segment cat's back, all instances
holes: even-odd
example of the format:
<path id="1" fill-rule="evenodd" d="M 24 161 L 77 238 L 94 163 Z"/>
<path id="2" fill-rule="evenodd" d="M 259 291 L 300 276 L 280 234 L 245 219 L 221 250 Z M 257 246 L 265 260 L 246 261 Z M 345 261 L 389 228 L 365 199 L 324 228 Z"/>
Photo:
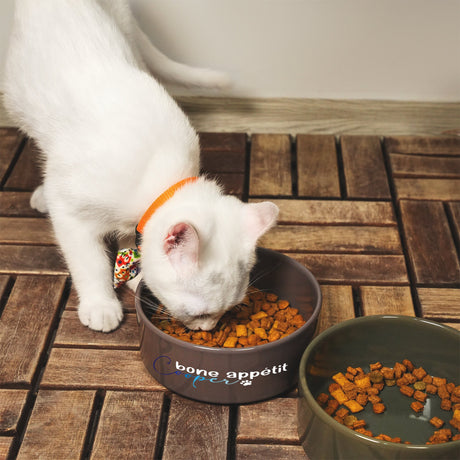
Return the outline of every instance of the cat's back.
<path id="1" fill-rule="evenodd" d="M 125 36 L 114 20 L 100 4 L 93 0 L 80 0 L 76 2 L 67 0 L 17 0 L 15 7 L 15 16 L 6 63 L 5 76 L 5 104 L 12 114 L 28 125 L 49 119 L 55 121 L 61 117 L 65 117 L 68 109 L 80 110 L 79 103 L 88 102 L 100 95 L 105 85 L 109 84 L 112 76 L 134 71 L 137 67 L 137 63 Z"/>

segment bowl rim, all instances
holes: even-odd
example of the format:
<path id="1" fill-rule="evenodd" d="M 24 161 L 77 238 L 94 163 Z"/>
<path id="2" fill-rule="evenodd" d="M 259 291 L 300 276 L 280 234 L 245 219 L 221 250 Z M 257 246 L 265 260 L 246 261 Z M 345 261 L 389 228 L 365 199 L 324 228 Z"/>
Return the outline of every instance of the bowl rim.
<path id="1" fill-rule="evenodd" d="M 387 315 L 371 315 L 362 317 L 358 317 L 343 321 L 327 329 L 314 338 L 307 347 L 302 356 L 299 366 L 298 386 L 301 390 L 301 395 L 299 395 L 299 403 L 302 398 L 305 398 L 312 411 L 325 423 L 345 436 L 351 438 L 357 438 L 369 445 L 380 445 L 397 450 L 402 449 L 417 451 L 428 450 L 433 451 L 451 450 L 452 446 L 458 447 L 460 440 L 456 441 L 451 441 L 441 444 L 412 444 L 394 443 L 387 441 L 377 439 L 367 436 L 343 426 L 326 413 L 317 402 L 310 391 L 306 377 L 306 363 L 308 358 L 319 343 L 325 341 L 330 336 L 338 331 L 351 326 L 357 323 L 372 323 L 378 321 L 399 321 L 416 324 L 425 324 L 429 327 L 437 327 L 460 340 L 460 332 L 453 328 L 427 319 L 413 316 L 399 315 Z"/>
<path id="2" fill-rule="evenodd" d="M 141 321 L 151 332 L 170 343 L 183 348 L 190 350 L 206 351 L 212 353 L 218 353 L 222 355 L 228 355 L 236 353 L 243 354 L 249 354 L 255 351 L 262 350 L 268 352 L 273 349 L 286 345 L 301 336 L 311 324 L 316 322 L 320 312 L 322 303 L 322 294 L 319 283 L 311 271 L 299 262 L 280 252 L 272 250 L 267 248 L 257 247 L 257 252 L 260 251 L 270 254 L 275 254 L 283 259 L 287 259 L 295 266 L 304 272 L 310 283 L 317 298 L 311 315 L 305 323 L 297 330 L 286 337 L 270 343 L 250 347 L 238 348 L 208 347 L 183 341 L 170 336 L 159 329 L 148 319 L 143 310 L 141 298 L 138 294 L 144 286 L 148 289 L 142 279 L 136 290 L 135 301 L 135 307 L 137 312 L 141 319 Z"/>

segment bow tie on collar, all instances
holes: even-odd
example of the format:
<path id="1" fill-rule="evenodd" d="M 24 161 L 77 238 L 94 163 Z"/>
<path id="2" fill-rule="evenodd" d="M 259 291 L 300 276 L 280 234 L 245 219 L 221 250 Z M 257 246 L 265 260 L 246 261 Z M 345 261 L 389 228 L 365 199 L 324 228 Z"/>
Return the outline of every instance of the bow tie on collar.
<path id="1" fill-rule="evenodd" d="M 115 289 L 121 286 L 138 275 L 140 271 L 140 240 L 147 222 L 158 208 L 160 207 L 175 194 L 175 192 L 185 185 L 196 181 L 199 177 L 190 177 L 176 183 L 160 195 L 149 207 L 140 220 L 136 228 L 136 242 L 137 248 L 127 248 L 118 251 L 115 263 L 113 284 Z"/>

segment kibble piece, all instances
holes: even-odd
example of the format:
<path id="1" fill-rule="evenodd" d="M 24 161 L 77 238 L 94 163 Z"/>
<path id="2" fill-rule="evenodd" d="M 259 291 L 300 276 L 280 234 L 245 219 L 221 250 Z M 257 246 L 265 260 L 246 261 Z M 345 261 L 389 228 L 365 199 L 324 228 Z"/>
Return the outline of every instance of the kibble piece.
<path id="1" fill-rule="evenodd" d="M 445 385 L 447 382 L 445 378 L 433 377 L 432 382 L 432 384 L 438 387 L 442 385 Z"/>
<path id="2" fill-rule="evenodd" d="M 382 373 L 378 370 L 375 370 L 369 373 L 369 378 L 372 383 L 377 384 L 383 382 L 384 377 L 383 377 Z"/>
<path id="3" fill-rule="evenodd" d="M 424 410 L 424 405 L 418 401 L 413 401 L 410 406 L 412 409 L 413 410 L 418 413 Z"/>
<path id="4" fill-rule="evenodd" d="M 238 339 L 237 337 L 227 337 L 227 338 L 223 344 L 223 347 L 226 348 L 232 348 L 236 346 Z"/>
<path id="5" fill-rule="evenodd" d="M 358 372 L 355 368 L 353 368 L 350 366 L 348 366 L 347 369 L 347 373 L 349 373 L 353 375 L 354 376 L 356 376 Z"/>
<path id="6" fill-rule="evenodd" d="M 434 394 L 433 395 L 437 393 L 438 387 L 432 384 L 427 384 L 426 387 L 425 391 L 430 394 Z"/>
<path id="7" fill-rule="evenodd" d="M 404 372 L 405 373 L 407 369 L 406 368 L 404 365 L 398 362 L 396 362 L 394 366 L 395 379 L 400 379 Z"/>
<path id="8" fill-rule="evenodd" d="M 343 419 L 343 418 L 349 414 L 349 410 L 342 407 L 343 408 L 338 409 L 336 413 L 336 417 L 337 416 Z"/>
<path id="9" fill-rule="evenodd" d="M 413 397 L 414 399 L 423 403 L 425 403 L 425 402 L 427 398 L 427 394 L 421 391 L 417 390 L 414 393 Z"/>
<path id="10" fill-rule="evenodd" d="M 427 374 L 427 372 L 421 367 L 420 367 L 413 370 L 412 373 L 418 380 L 422 380 Z"/>
<path id="11" fill-rule="evenodd" d="M 364 376 L 356 376 L 354 382 L 359 388 L 366 389 L 371 387 L 371 383 L 370 379 L 368 375 L 362 375 Z"/>
<path id="12" fill-rule="evenodd" d="M 441 406 L 440 404 L 441 409 L 448 411 L 450 411 L 452 407 L 452 404 L 450 400 L 446 398 L 441 400 Z"/>
<path id="13" fill-rule="evenodd" d="M 377 439 L 391 442 L 392 438 L 390 436 L 383 434 L 380 434 L 374 438 Z"/>
<path id="14" fill-rule="evenodd" d="M 355 430 L 363 428 L 366 426 L 366 422 L 363 420 L 358 420 L 353 423 L 352 428 Z"/>
<path id="15" fill-rule="evenodd" d="M 412 397 L 415 391 L 413 388 L 406 385 L 404 385 L 400 387 L 400 392 L 404 395 L 410 397 Z"/>
<path id="16" fill-rule="evenodd" d="M 331 396 L 339 402 L 339 404 L 344 404 L 347 400 L 348 402 L 348 398 L 338 384 L 331 384 L 329 387 L 329 392 Z"/>
<path id="17" fill-rule="evenodd" d="M 378 363 L 370 364 L 370 369 L 371 371 L 378 370 L 382 368 L 382 364 L 380 362 L 376 362 Z"/>
<path id="18" fill-rule="evenodd" d="M 384 404 L 379 402 L 373 405 L 373 412 L 377 414 L 383 413 L 384 412 L 386 408 Z"/>
<path id="19" fill-rule="evenodd" d="M 426 383 L 422 381 L 416 381 L 413 386 L 415 390 L 424 391 L 426 388 Z"/>
<path id="20" fill-rule="evenodd" d="M 362 393 L 361 393 L 356 396 L 356 400 L 360 405 L 364 407 L 367 403 L 368 401 L 368 397 L 366 394 Z"/>
<path id="21" fill-rule="evenodd" d="M 361 411 L 365 408 L 364 407 L 360 405 L 357 401 L 353 400 L 348 400 L 343 403 L 352 413 L 356 413 Z"/>
<path id="22" fill-rule="evenodd" d="M 444 425 L 445 422 L 441 419 L 437 417 L 434 417 L 430 419 L 429 422 L 431 424 L 435 427 L 439 429 L 440 428 Z"/>
<path id="23" fill-rule="evenodd" d="M 316 401 L 317 401 L 319 405 L 324 406 L 327 402 L 329 398 L 329 396 L 328 395 L 324 393 L 321 393 L 317 396 Z"/>
<path id="24" fill-rule="evenodd" d="M 352 427 L 354 423 L 358 420 L 356 416 L 352 415 L 349 415 L 344 418 L 344 424 L 347 426 Z"/>
<path id="25" fill-rule="evenodd" d="M 397 385 L 396 384 L 396 380 L 394 379 L 386 379 L 385 381 L 385 385 L 389 386 L 389 387 Z"/>
<path id="26" fill-rule="evenodd" d="M 387 367 L 382 367 L 380 370 L 380 371 L 385 379 L 394 379 L 394 369 Z"/>
<path id="27" fill-rule="evenodd" d="M 438 394 L 441 399 L 446 399 L 450 398 L 450 394 L 447 388 L 447 386 L 446 384 L 442 384 L 438 386 Z"/>

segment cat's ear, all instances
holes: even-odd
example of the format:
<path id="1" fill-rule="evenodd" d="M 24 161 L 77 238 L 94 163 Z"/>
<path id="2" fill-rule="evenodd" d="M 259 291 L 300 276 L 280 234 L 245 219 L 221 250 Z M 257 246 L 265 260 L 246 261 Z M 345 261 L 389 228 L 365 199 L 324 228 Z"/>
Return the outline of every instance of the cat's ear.
<path id="1" fill-rule="evenodd" d="M 199 238 L 195 229 L 192 225 L 185 223 L 178 223 L 170 228 L 167 235 L 164 240 L 164 251 L 176 272 L 182 275 L 186 275 L 193 271 L 197 267 L 199 255 Z"/>
<path id="2" fill-rule="evenodd" d="M 277 219 L 279 212 L 279 208 L 274 203 L 268 202 L 256 203 L 246 204 L 244 208 L 244 221 L 246 233 L 253 244 L 267 231 L 276 224 Z"/>

